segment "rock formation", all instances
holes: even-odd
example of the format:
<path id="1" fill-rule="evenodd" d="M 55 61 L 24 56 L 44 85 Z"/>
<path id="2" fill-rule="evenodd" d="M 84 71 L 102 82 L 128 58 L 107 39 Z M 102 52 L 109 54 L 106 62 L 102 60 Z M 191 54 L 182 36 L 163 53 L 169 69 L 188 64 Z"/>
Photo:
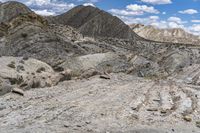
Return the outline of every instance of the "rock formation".
<path id="1" fill-rule="evenodd" d="M 63 14 L 59 15 L 55 17 L 49 17 L 49 22 L 59 24 L 68 25 L 73 27 L 79 30 L 84 36 L 97 37 L 109 37 L 127 39 L 139 39 L 140 37 L 135 34 L 125 23 L 118 18 L 106 12 L 94 7 L 90 6 L 78 6 Z"/>
<path id="2" fill-rule="evenodd" d="M 18 2 L 10 1 L 11 2 L 7 2 L 0 4 L 0 23 L 2 22 L 6 22 L 19 15 L 26 14 L 32 12 L 30 9 L 23 4 Z"/>
<path id="3" fill-rule="evenodd" d="M 182 29 L 181 28 L 167 29 L 159 29 L 153 26 L 147 25 L 149 26 L 147 26 L 140 24 L 132 24 L 130 26 L 134 32 L 138 34 L 140 36 L 147 39 L 155 41 L 166 42 L 180 43 L 187 44 L 194 44 L 199 45 L 200 43 L 200 37 L 192 34 L 188 33 Z"/>

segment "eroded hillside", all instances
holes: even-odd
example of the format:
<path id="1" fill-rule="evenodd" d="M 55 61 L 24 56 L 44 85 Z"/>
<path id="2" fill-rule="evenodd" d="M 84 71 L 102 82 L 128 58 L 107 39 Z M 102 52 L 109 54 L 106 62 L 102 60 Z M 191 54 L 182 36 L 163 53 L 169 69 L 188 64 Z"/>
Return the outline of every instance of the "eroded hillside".
<path id="1" fill-rule="evenodd" d="M 187 44 L 161 43 L 144 39 L 135 34 L 131 29 L 120 20 L 105 12 L 93 7 L 87 6 L 79 6 L 62 15 L 51 17 L 43 17 L 32 12 L 28 12 L 24 11 L 5 22 L 0 24 L 0 96 L 0 128 L 1 132 L 89 132 L 139 132 L 143 133 L 168 132 L 186 132 L 184 133 L 194 132 L 198 133 L 200 125 L 200 109 L 199 78 L 200 74 L 199 70 L 200 46 L 198 45 Z M 22 9 L 28 9 L 25 5 L 21 8 L 21 4 L 15 2 L 1 3 L 0 10 L 5 6 L 12 6 Z M 112 30 L 110 25 L 119 27 Z"/>

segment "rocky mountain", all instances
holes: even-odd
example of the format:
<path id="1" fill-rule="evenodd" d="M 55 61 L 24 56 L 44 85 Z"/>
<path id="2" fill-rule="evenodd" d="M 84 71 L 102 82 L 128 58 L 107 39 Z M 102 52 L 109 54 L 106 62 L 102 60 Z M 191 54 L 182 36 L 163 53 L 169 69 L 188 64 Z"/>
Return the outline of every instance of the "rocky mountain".
<path id="1" fill-rule="evenodd" d="M 147 39 L 155 41 L 168 42 L 178 43 L 191 44 L 200 44 L 200 36 L 196 36 L 192 34 L 188 33 L 182 29 L 181 28 L 167 29 L 159 29 L 153 26 L 147 25 L 149 26 L 147 26 L 140 24 L 132 24 L 130 26 L 134 32 L 138 34 L 140 36 Z"/>
<path id="2" fill-rule="evenodd" d="M 95 7 L 89 6 L 84 6 L 80 5 L 82 6 L 78 6 L 63 14 L 59 15 L 55 17 L 51 17 L 49 18 L 49 22 L 53 23 L 58 24 L 68 25 L 73 27 L 79 30 L 84 36 L 97 37 L 109 37 L 127 39 L 136 39 L 141 38 L 135 34 L 125 23 L 118 18 L 113 16 L 110 14 Z"/>
<path id="3" fill-rule="evenodd" d="M 182 133 L 198 132 L 200 125 L 200 95 L 199 91 L 200 79 L 200 45 L 162 42 L 151 41 L 141 38 L 119 19 L 97 8 L 78 6 L 66 13 L 55 17 L 45 17 L 38 15 L 31 11 L 27 13 L 19 13 L 11 17 L 9 11 L 13 11 L 21 4 L 16 2 L 7 2 L 8 6 L 14 8 L 11 10 L 4 9 L 7 14 L 3 14 L 2 18 L 11 18 L 0 24 L 0 115 L 0 129 L 1 133 L 14 132 L 101 132 L 127 132 L 156 133 L 169 132 Z"/>

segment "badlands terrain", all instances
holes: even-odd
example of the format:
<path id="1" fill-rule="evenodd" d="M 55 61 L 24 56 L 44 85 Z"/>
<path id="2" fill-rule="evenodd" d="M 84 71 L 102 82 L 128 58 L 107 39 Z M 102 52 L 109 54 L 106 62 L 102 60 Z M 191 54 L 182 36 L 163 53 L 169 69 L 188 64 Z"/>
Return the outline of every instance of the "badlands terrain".
<path id="1" fill-rule="evenodd" d="M 192 44 L 199 45 L 200 41 L 200 37 L 189 33 L 180 28 L 175 28 L 171 29 L 165 28 L 167 29 L 161 29 L 154 27 L 156 26 L 147 25 L 147 26 L 140 24 L 132 24 L 130 26 L 134 32 L 138 34 L 140 36 L 150 40 L 164 42 L 172 42 L 177 43 Z"/>
<path id="2" fill-rule="evenodd" d="M 16 2 L 0 3 L 0 96 L 0 133 L 27 133 L 31 132 L 36 133 L 51 132 L 66 133 L 71 132 L 80 133 L 84 132 L 111 133 L 121 132 L 134 133 L 200 133 L 200 45 L 196 44 L 190 44 L 166 42 L 162 42 L 162 40 L 149 40 L 139 36 L 127 25 L 122 21 L 106 12 L 94 7 L 88 6 L 78 6 L 63 14 L 56 16 L 44 17 L 36 14 L 23 4 Z"/>

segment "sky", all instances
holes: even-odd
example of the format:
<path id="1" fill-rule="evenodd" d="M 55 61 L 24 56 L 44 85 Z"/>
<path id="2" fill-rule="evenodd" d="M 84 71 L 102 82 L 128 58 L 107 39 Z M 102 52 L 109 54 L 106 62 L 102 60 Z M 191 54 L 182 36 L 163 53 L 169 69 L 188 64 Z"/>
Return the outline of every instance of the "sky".
<path id="1" fill-rule="evenodd" d="M 200 0 L 15 0 L 23 3 L 31 8 L 32 10 L 41 15 L 55 15 L 63 13 L 78 5 L 83 5 L 87 6 L 88 5 L 92 6 L 97 7 L 110 13 L 115 16 L 119 17 L 121 19 L 127 24 L 140 23 L 146 25 L 152 25 L 158 28 L 181 28 L 191 33 L 196 35 L 200 35 Z M 0 0 L 1 2 L 5 2 L 9 0 Z"/>

